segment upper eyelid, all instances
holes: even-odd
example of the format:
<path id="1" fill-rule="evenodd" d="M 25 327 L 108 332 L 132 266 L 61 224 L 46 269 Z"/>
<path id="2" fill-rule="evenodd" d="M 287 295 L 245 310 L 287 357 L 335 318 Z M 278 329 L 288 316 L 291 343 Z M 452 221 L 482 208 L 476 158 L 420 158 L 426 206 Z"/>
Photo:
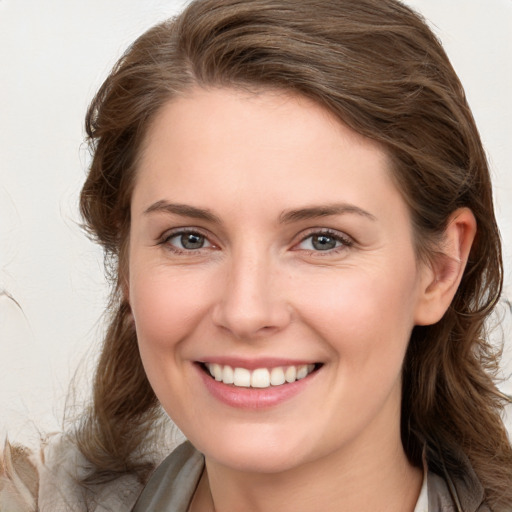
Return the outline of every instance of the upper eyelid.
<path id="1" fill-rule="evenodd" d="M 166 230 L 156 241 L 156 245 L 165 248 L 165 250 L 176 255 L 188 255 L 190 256 L 202 254 L 206 251 L 216 250 L 220 247 L 216 244 L 208 234 L 203 233 L 203 230 L 195 227 L 181 227 L 179 228 L 174 228 Z M 208 242 L 208 246 L 191 249 L 181 248 L 175 244 L 169 243 L 171 239 L 187 233 L 197 234 L 202 237 Z"/>
<path id="2" fill-rule="evenodd" d="M 355 240 L 350 236 L 343 232 L 337 230 L 326 228 L 312 228 L 304 233 L 300 234 L 298 240 L 292 244 L 290 250 L 294 252 L 301 252 L 313 256 L 326 257 L 338 255 L 342 252 L 344 253 L 356 244 Z M 328 250 L 321 250 L 298 247 L 309 238 L 315 235 L 326 235 L 335 238 L 337 242 L 341 244 Z"/>
<path id="3" fill-rule="evenodd" d="M 162 233 L 158 238 L 160 240 L 165 240 L 171 238 L 180 234 L 181 233 L 196 233 L 209 239 L 211 237 L 210 233 L 203 229 L 195 226 L 182 226 L 184 227 L 171 228 L 164 231 Z"/>
<path id="4" fill-rule="evenodd" d="M 182 226 L 184 227 L 173 228 L 165 230 L 156 240 L 156 245 L 162 246 L 167 245 L 173 245 L 168 243 L 171 239 L 182 234 L 191 233 L 199 235 L 203 237 L 207 240 L 210 245 L 208 247 L 204 247 L 189 251 L 192 253 L 204 250 L 218 249 L 219 245 L 214 239 L 209 232 L 203 229 L 193 226 Z"/>
<path id="5" fill-rule="evenodd" d="M 340 240 L 345 243 L 345 245 L 356 243 L 355 239 L 346 233 L 333 228 L 321 227 L 316 227 L 308 228 L 295 235 L 293 238 L 292 246 L 295 246 L 313 235 L 318 234 L 330 235 Z M 170 239 L 182 233 L 196 233 L 204 237 L 214 246 L 219 247 L 220 245 L 210 231 L 197 226 L 181 226 L 179 227 L 171 228 L 164 231 L 162 233 L 158 238 L 158 243 L 164 243 Z"/>
<path id="6" fill-rule="evenodd" d="M 302 241 L 316 234 L 321 234 L 319 235 L 326 234 L 334 237 L 348 242 L 355 243 L 354 238 L 346 233 L 335 229 L 329 228 L 310 228 L 298 235 L 299 237 L 299 241 Z"/>

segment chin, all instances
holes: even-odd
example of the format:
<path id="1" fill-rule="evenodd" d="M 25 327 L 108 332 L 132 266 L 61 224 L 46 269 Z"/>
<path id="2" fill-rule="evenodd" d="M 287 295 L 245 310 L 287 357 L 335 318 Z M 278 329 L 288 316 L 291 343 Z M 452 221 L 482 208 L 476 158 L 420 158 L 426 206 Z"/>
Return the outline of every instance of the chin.
<path id="1" fill-rule="evenodd" d="M 302 438 L 291 439 L 288 428 L 285 435 L 266 431 L 257 436 L 253 428 L 248 427 L 246 431 L 237 435 L 233 433 L 216 437 L 215 441 L 207 440 L 195 442 L 191 439 L 192 444 L 209 459 L 224 466 L 240 472 L 257 473 L 280 473 L 291 469 L 309 460 L 309 448 Z"/>
<path id="2" fill-rule="evenodd" d="M 261 447 L 255 447 L 252 449 L 246 446 L 243 450 L 238 450 L 234 449 L 221 451 L 216 449 L 211 457 L 207 454 L 205 454 L 206 459 L 210 458 L 218 463 L 230 468 L 238 472 L 247 473 L 274 474 L 285 472 L 290 470 L 300 465 L 300 460 L 295 453 L 280 449 L 276 447 L 261 449 Z"/>

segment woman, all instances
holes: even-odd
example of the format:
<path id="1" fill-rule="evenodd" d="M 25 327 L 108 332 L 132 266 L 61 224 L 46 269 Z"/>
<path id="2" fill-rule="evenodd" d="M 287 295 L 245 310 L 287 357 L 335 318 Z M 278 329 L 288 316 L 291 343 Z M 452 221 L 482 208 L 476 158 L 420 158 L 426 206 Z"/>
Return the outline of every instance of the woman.
<path id="1" fill-rule="evenodd" d="M 77 443 L 82 458 L 78 491 L 88 506 L 140 511 L 324 510 L 463 511 L 511 510 L 512 506 L 512 450 L 499 414 L 506 400 L 492 382 L 496 358 L 485 336 L 484 322 L 499 299 L 502 283 L 502 263 L 487 163 L 462 87 L 438 41 L 415 13 L 395 0 L 322 1 L 260 0 L 205 0 L 191 3 L 179 18 L 156 26 L 138 39 L 116 66 L 90 106 L 86 127 L 94 157 L 80 201 L 88 233 L 103 245 L 113 280 L 112 317 L 95 376 L 93 406 L 73 436 L 53 447 L 45 468 L 57 468 L 55 453 L 67 453 L 66 443 Z M 189 439 L 153 470 L 157 456 L 149 455 L 162 408 Z M 39 506 L 50 511 L 47 487 Z"/>

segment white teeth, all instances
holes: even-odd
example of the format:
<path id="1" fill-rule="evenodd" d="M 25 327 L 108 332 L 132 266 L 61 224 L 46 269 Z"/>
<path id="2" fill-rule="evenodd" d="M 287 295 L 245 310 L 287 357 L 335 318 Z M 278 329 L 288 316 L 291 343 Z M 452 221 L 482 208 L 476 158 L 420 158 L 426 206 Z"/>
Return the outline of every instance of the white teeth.
<path id="1" fill-rule="evenodd" d="M 221 381 L 223 380 L 223 368 L 218 364 L 213 364 L 213 375 L 216 381 Z"/>
<path id="2" fill-rule="evenodd" d="M 234 368 L 228 365 L 222 365 L 215 363 L 207 363 L 206 366 L 212 377 L 217 381 L 221 381 L 225 384 L 231 384 L 238 387 L 267 388 L 271 386 L 279 386 L 288 383 L 292 383 L 308 376 L 315 368 L 314 364 L 280 367 L 275 367 L 270 369 L 264 368 L 259 368 L 252 371 L 245 368 L 238 367 Z"/>
<path id="3" fill-rule="evenodd" d="M 302 365 L 297 368 L 296 380 L 300 380 L 304 378 L 308 375 L 308 372 L 307 365 Z"/>
<path id="4" fill-rule="evenodd" d="M 269 371 L 265 368 L 261 368 L 253 371 L 251 377 L 251 387 L 256 388 L 266 388 L 270 386 L 270 375 Z"/>
<path id="5" fill-rule="evenodd" d="M 288 367 L 287 367 L 285 371 L 285 378 L 286 382 L 291 383 L 295 381 L 297 372 L 296 367 L 292 366 Z"/>
<path id="6" fill-rule="evenodd" d="M 286 382 L 285 377 L 284 371 L 282 367 L 276 367 L 271 370 L 270 375 L 270 381 L 271 385 L 276 386 L 284 384 Z"/>
<path id="7" fill-rule="evenodd" d="M 234 371 L 232 367 L 228 366 L 224 366 L 223 373 L 223 377 L 222 381 L 226 384 L 233 384 L 234 382 Z"/>
<path id="8" fill-rule="evenodd" d="M 234 385 L 240 387 L 251 387 L 251 373 L 248 369 L 242 368 L 234 368 Z"/>

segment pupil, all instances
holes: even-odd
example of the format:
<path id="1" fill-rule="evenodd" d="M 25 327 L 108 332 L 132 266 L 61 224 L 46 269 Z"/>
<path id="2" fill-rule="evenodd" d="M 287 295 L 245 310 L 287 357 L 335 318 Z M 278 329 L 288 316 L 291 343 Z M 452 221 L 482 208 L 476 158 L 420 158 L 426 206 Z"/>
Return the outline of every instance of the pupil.
<path id="1" fill-rule="evenodd" d="M 313 247 L 318 250 L 329 250 L 335 248 L 336 244 L 336 240 L 333 237 L 325 235 L 318 235 L 313 237 L 312 242 Z"/>
<path id="2" fill-rule="evenodd" d="M 189 249 L 198 249 L 202 247 L 204 243 L 204 238 L 203 236 L 191 233 L 181 235 L 181 243 L 184 248 Z"/>

